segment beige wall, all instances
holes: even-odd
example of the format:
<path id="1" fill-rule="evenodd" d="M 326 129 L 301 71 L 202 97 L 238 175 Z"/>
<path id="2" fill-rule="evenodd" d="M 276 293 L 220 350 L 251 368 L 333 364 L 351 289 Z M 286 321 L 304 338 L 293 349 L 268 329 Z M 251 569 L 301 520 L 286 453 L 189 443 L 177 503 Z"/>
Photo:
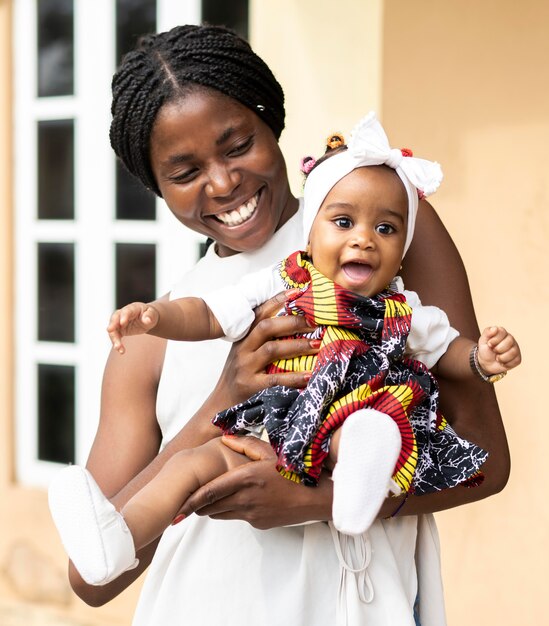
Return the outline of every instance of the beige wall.
<path id="1" fill-rule="evenodd" d="M 481 327 L 497 322 L 513 330 L 522 345 L 524 364 L 498 385 L 498 396 L 510 444 L 513 468 L 509 486 L 497 497 L 437 515 L 442 538 L 444 572 L 450 624 L 542 624 L 542 600 L 544 592 L 545 557 L 549 554 L 547 523 L 549 505 L 542 495 L 542 465 L 545 449 L 546 404 L 537 384 L 546 367 L 540 348 L 544 312 L 549 304 L 549 292 L 544 282 L 549 268 L 546 253 L 549 242 L 549 181 L 546 150 L 549 140 L 549 36 L 549 4 L 541 0 L 483 0 L 415 0 L 411 2 L 387 0 L 384 29 L 383 58 L 383 118 L 397 144 L 408 145 L 444 164 L 445 180 L 433 202 L 457 243 L 468 270 Z"/>
<path id="2" fill-rule="evenodd" d="M 11 415 L 12 411 L 12 338 L 11 327 L 12 323 L 11 308 L 8 304 L 12 299 L 13 250 L 12 245 L 12 195 L 11 122 L 11 91 L 7 87 L 11 82 L 11 34 L 10 29 L 11 7 L 9 2 L 0 0 L 0 164 L 0 235 L 0 337 L 0 382 L 0 415 Z M 10 421 L 5 419 L 0 419 L 0 458 L 6 461 L 0 463 L 0 486 L 6 484 L 11 478 L 12 455 Z"/>
<path id="3" fill-rule="evenodd" d="M 324 150 L 324 139 L 330 133 L 349 129 L 367 109 L 379 109 L 381 104 L 382 36 L 383 0 L 356 1 L 352 0 L 251 0 L 251 22 L 252 44 L 255 50 L 266 59 L 285 91 L 287 116 L 286 127 L 281 139 L 281 145 L 287 161 L 289 174 L 295 193 L 301 192 L 300 159 L 307 154 L 319 155 Z"/>
<path id="4" fill-rule="evenodd" d="M 542 0 L 412 0 L 338 0 L 251 0 L 253 44 L 272 66 L 286 91 L 288 122 L 282 143 L 296 194 L 301 186 L 296 163 L 307 152 L 318 154 L 329 131 L 346 130 L 369 108 L 378 110 L 394 144 L 412 147 L 417 153 L 440 160 L 447 178 L 433 201 L 464 255 L 481 324 L 502 323 L 513 329 L 522 344 L 525 364 L 497 387 L 511 447 L 514 469 L 508 488 L 495 498 L 437 515 L 442 536 L 444 573 L 450 626 L 467 624 L 542 624 L 542 555 L 548 555 L 547 530 L 548 504 L 538 483 L 542 456 L 542 394 L 520 392 L 543 371 L 532 309 L 546 309 L 549 296 L 543 280 L 548 267 L 544 254 L 549 232 L 547 158 L 544 153 L 549 142 L 549 37 L 549 5 Z M 89 609 L 68 593 L 64 573 L 65 559 L 47 512 L 45 493 L 13 485 L 11 338 L 14 326 L 9 304 L 12 300 L 11 94 L 3 87 L 0 91 L 0 285 L 3 305 L 0 309 L 0 527 L 0 624 L 5 611 L 27 597 L 28 616 L 46 603 L 38 601 L 45 588 L 56 600 L 48 609 L 49 615 L 69 615 L 75 624 L 129 624 L 138 590 L 137 586 L 103 609 Z M 10 1 L 0 0 L 0 86 L 10 85 L 11 24 Z M 523 306 L 529 296 L 536 305 Z"/>

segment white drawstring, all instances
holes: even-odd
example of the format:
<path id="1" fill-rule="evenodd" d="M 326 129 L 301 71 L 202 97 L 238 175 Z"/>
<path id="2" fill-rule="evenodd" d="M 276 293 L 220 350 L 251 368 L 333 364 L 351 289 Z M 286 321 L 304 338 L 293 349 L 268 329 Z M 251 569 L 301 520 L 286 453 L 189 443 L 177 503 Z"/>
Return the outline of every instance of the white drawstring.
<path id="1" fill-rule="evenodd" d="M 357 536 L 344 535 L 334 527 L 333 522 L 328 522 L 331 532 L 340 567 L 340 577 L 338 593 L 338 607 L 337 622 L 338 626 L 347 626 L 347 586 L 350 581 L 350 577 L 353 576 L 357 588 L 359 600 L 366 604 L 372 602 L 374 595 L 374 589 L 367 569 L 371 560 L 371 543 L 367 532 Z"/>

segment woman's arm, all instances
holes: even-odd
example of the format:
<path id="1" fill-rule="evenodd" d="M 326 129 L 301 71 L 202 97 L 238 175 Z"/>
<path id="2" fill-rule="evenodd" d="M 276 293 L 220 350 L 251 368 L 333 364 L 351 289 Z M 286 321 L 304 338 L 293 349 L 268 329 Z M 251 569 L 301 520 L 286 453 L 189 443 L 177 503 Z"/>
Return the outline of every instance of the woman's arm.
<path id="1" fill-rule="evenodd" d="M 110 498 L 116 494 L 158 454 L 161 436 L 155 412 L 156 392 L 165 349 L 165 341 L 155 337 L 143 336 L 128 338 L 129 353 L 123 356 L 112 350 L 109 356 L 103 377 L 100 421 L 87 463 L 88 468 L 105 494 Z M 103 587 L 89 586 L 83 581 L 74 567 L 69 563 L 69 580 L 74 591 L 82 600 L 93 606 L 101 605 L 118 595 L 142 573 L 152 558 L 155 546 L 151 545 L 139 553 L 140 564 L 138 568 L 124 574 L 118 579 Z"/>
<path id="2" fill-rule="evenodd" d="M 293 341 L 267 341 L 267 338 L 282 337 L 310 331 L 303 317 L 287 316 L 260 321 L 256 332 L 249 335 L 243 357 L 236 345 L 232 351 L 226 369 L 214 391 L 196 414 L 176 436 L 158 453 L 161 437 L 156 417 L 156 395 L 163 363 L 166 341 L 152 336 L 143 335 L 127 338 L 127 353 L 123 357 L 115 350 L 111 350 L 103 380 L 100 424 L 86 465 L 103 491 L 119 509 L 143 486 L 155 476 L 167 460 L 177 451 L 199 445 L 222 433 L 210 422 L 214 414 L 248 397 L 260 389 L 277 384 L 304 386 L 306 382 L 306 373 L 267 375 L 263 372 L 266 365 L 276 359 L 289 358 L 303 354 L 315 354 L 317 350 L 309 339 L 297 339 Z M 152 559 L 156 546 L 156 542 L 138 553 L 140 564 L 111 583 L 100 587 L 87 585 L 81 578 L 73 566 L 69 563 L 69 578 L 74 591 L 83 600 L 94 607 L 105 604 L 129 586 L 146 568 Z M 261 306 L 262 315 L 269 319 L 278 309 L 287 296 L 280 294 Z M 274 459 L 271 451 L 267 474 L 274 473 L 276 478 L 280 478 L 274 467 Z M 261 464 L 253 464 L 254 471 L 261 468 Z M 290 482 L 282 478 L 283 487 Z"/>
<path id="3" fill-rule="evenodd" d="M 489 452 L 489 457 L 482 469 L 486 479 L 479 487 L 468 489 L 459 487 L 437 494 L 409 499 L 403 512 L 422 512 L 439 510 L 481 499 L 499 492 L 507 484 L 510 468 L 510 460 L 506 437 L 493 387 L 473 377 L 467 381 L 451 381 L 440 378 L 442 411 L 459 435 L 474 442 Z M 402 274 L 406 287 L 418 292 L 423 304 L 437 306 L 445 311 L 452 326 L 463 335 L 476 341 L 480 335 L 466 272 L 458 251 L 437 214 L 429 203 L 423 200 L 420 204 L 414 239 L 404 261 Z"/>

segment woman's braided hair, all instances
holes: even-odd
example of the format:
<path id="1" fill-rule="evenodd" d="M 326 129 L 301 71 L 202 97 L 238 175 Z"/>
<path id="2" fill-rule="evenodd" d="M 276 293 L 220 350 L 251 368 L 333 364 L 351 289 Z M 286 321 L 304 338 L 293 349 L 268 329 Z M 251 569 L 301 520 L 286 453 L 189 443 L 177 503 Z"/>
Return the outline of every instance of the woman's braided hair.
<path id="1" fill-rule="evenodd" d="M 128 170 L 157 195 L 161 195 L 153 174 L 150 159 L 150 138 L 155 120 L 162 106 L 186 95 L 197 88 L 213 89 L 234 99 L 253 111 L 270 127 L 278 140 L 284 127 L 284 95 L 281 87 L 264 61 L 254 53 L 248 43 L 231 30 L 218 26 L 183 25 L 169 31 L 141 38 L 136 49 L 125 56 L 112 81 L 112 121 L 110 131 L 111 146 Z"/>

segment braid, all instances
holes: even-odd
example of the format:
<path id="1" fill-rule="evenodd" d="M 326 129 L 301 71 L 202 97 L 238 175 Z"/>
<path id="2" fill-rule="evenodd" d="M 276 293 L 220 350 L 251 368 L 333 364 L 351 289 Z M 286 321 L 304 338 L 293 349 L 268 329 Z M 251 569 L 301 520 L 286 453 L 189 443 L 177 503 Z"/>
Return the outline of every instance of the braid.
<path id="1" fill-rule="evenodd" d="M 247 42 L 230 30 L 219 26 L 206 26 L 186 25 L 176 27 L 167 32 L 143 37 L 135 50 L 127 54 L 113 77 L 110 138 L 113 149 L 129 171 L 141 180 L 146 187 L 161 195 L 153 174 L 149 154 L 152 129 L 160 108 L 166 103 L 183 96 L 197 86 L 214 89 L 236 100 L 256 113 L 271 129 L 278 140 L 284 127 L 284 95 L 281 87 L 268 67 L 252 50 Z"/>

